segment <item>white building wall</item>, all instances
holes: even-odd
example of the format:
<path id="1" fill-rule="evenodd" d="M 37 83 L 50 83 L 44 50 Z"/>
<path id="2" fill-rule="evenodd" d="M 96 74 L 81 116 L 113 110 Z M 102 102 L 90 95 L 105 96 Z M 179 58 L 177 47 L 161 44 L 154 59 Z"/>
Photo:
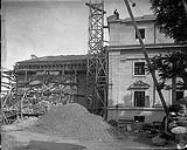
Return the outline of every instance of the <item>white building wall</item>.
<path id="1" fill-rule="evenodd" d="M 108 98 L 108 120 L 122 118 L 134 120 L 134 116 L 145 116 L 145 122 L 162 121 L 165 114 L 163 110 L 161 102 L 153 82 L 151 74 L 147 74 L 144 76 L 133 76 L 133 66 L 134 62 L 139 61 L 145 61 L 145 56 L 144 58 L 143 51 L 136 45 L 140 45 L 138 40 L 135 39 L 135 31 L 132 23 L 128 22 L 124 22 L 121 20 L 114 20 L 109 23 L 110 38 L 109 63 L 109 75 Z M 162 47 L 162 44 L 166 44 L 174 43 L 173 39 L 168 38 L 162 33 L 154 26 L 155 21 L 145 21 L 141 20 L 143 21 L 137 23 L 139 29 L 145 28 L 145 39 L 143 40 L 145 45 L 158 45 L 160 47 L 147 49 L 150 58 L 159 54 L 168 54 L 176 49 L 165 48 Z M 132 84 L 140 80 L 150 85 L 150 87 L 145 90 L 145 95 L 149 97 L 149 101 L 147 102 L 145 107 L 134 107 L 134 90 L 129 90 L 128 87 Z M 165 98 L 167 105 L 172 104 L 172 90 L 162 90 L 164 98 Z M 185 90 L 185 96 L 187 93 Z M 131 48 L 135 46 L 136 48 Z"/>
<path id="2" fill-rule="evenodd" d="M 141 115 L 145 116 L 145 121 L 148 122 L 157 121 L 163 118 L 164 117 L 164 113 L 160 99 L 154 86 L 151 74 L 147 74 L 147 72 L 145 76 L 134 76 L 133 73 L 133 66 L 134 62 L 141 61 L 145 61 L 144 56 L 141 49 L 126 50 L 122 50 L 118 50 L 109 52 L 109 91 L 108 104 L 108 120 L 113 119 L 119 118 L 120 117 L 128 119 L 134 119 L 134 116 L 138 116 Z M 142 108 L 134 107 L 134 90 L 128 90 L 128 87 L 132 84 L 139 80 L 140 80 L 150 85 L 150 87 L 149 88 L 145 90 L 146 96 L 149 96 L 149 102 L 147 106 Z M 165 54 L 169 53 L 169 50 L 159 49 L 151 49 L 153 50 L 148 50 L 149 54 L 149 58 L 161 53 Z M 169 105 L 172 103 L 171 98 L 172 94 L 171 90 L 162 90 L 165 99 L 167 104 Z"/>
<path id="3" fill-rule="evenodd" d="M 153 81 L 151 75 L 151 74 L 146 73 L 146 75 L 144 76 L 134 76 L 133 73 L 133 66 L 134 62 L 140 61 L 144 61 L 146 62 L 143 55 L 141 50 L 121 50 L 125 52 L 122 54 L 120 54 L 120 51 L 113 51 L 109 53 L 109 102 L 109 106 L 114 106 L 118 104 L 124 106 L 133 106 L 132 100 L 133 96 L 133 94 L 132 90 L 128 90 L 128 87 L 135 82 L 139 80 L 149 84 L 150 88 L 146 90 L 146 95 L 150 95 L 150 107 L 153 107 L 153 100 L 154 102 L 153 95 L 154 89 L 153 85 Z M 170 96 L 171 92 L 164 90 L 163 89 L 163 94 L 164 94 L 168 104 L 172 103 L 171 102 L 171 98 Z M 167 49 L 164 52 L 163 48 L 161 51 L 156 50 L 152 50 L 152 54 L 149 56 L 152 56 L 161 53 L 168 53 Z M 155 92 L 155 103 L 159 103 L 160 101 L 157 92 Z"/>
<path id="4" fill-rule="evenodd" d="M 135 31 L 133 25 L 129 23 L 119 22 L 121 23 L 111 22 L 110 25 L 110 45 L 114 46 L 125 45 L 139 45 L 139 41 L 135 39 Z M 162 33 L 160 33 L 158 29 L 154 27 L 154 22 L 142 22 L 138 23 L 138 28 L 145 28 L 145 38 L 144 43 L 147 44 L 151 44 L 168 43 L 173 43 L 173 41 L 172 39 L 167 37 Z"/>
<path id="5" fill-rule="evenodd" d="M 111 106 L 115 105 L 118 102 L 119 98 L 119 74 L 120 70 L 119 65 L 120 52 L 112 52 L 114 53 L 109 53 L 109 78 L 108 95 L 109 95 L 108 98 L 108 105 Z"/>

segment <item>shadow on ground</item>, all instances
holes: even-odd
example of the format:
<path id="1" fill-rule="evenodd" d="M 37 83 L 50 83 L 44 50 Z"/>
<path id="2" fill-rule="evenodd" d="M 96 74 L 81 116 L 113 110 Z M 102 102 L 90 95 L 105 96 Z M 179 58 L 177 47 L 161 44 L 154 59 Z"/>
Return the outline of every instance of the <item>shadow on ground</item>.
<path id="1" fill-rule="evenodd" d="M 164 146 L 157 146 L 152 143 L 152 137 L 147 136 L 147 135 L 143 133 L 141 134 L 140 134 L 136 136 L 135 137 L 133 141 L 137 143 L 144 144 L 151 147 L 156 150 L 176 150 L 175 148 L 175 144 L 174 146 L 172 142 L 172 144 L 170 143 L 169 143 Z"/>
<path id="2" fill-rule="evenodd" d="M 152 142 L 152 138 L 147 136 L 144 134 L 139 134 L 137 135 L 136 135 L 133 141 L 136 142 L 148 145 L 149 146 L 153 146 Z"/>
<path id="3" fill-rule="evenodd" d="M 35 141 L 30 141 L 29 145 L 25 146 L 16 147 L 15 150 L 85 150 L 86 148 L 82 146 L 73 144 L 63 143 L 55 143 L 51 142 Z"/>

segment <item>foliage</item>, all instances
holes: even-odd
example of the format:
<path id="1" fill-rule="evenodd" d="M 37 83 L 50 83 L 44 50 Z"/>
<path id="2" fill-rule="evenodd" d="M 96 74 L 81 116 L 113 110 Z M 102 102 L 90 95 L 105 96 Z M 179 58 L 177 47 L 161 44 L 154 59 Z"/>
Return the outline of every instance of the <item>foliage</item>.
<path id="1" fill-rule="evenodd" d="M 157 26 L 160 30 L 162 32 L 167 36 L 171 37 L 172 38 L 177 42 L 183 43 L 187 41 L 187 0 L 150 0 L 152 4 L 151 8 L 157 17 L 156 20 L 156 24 Z M 174 77 L 180 77 L 184 80 L 183 81 L 184 88 L 187 88 L 187 51 L 185 50 L 182 52 L 176 52 L 162 56 L 163 55 L 156 56 L 151 60 L 152 64 L 152 68 L 153 70 L 157 70 L 160 78 L 160 87 L 163 88 L 165 81 Z"/>
<path id="2" fill-rule="evenodd" d="M 150 69 L 157 70 L 158 72 L 158 74 L 161 82 L 160 83 L 160 87 L 161 85 L 162 89 L 167 79 L 172 79 L 174 77 L 179 77 L 183 79 L 183 86 L 186 90 L 187 86 L 187 53 L 178 51 L 173 53 L 162 55 L 158 55 L 154 56 L 151 60 L 151 64 L 152 68 Z"/>
<path id="3" fill-rule="evenodd" d="M 187 12 L 185 9 L 185 5 L 186 7 L 187 0 L 150 0 L 152 4 L 152 6 L 151 8 L 156 16 L 157 16 L 156 23 L 161 32 L 165 33 L 165 35 L 170 37 L 174 39 L 177 42 L 182 42 L 187 41 Z"/>

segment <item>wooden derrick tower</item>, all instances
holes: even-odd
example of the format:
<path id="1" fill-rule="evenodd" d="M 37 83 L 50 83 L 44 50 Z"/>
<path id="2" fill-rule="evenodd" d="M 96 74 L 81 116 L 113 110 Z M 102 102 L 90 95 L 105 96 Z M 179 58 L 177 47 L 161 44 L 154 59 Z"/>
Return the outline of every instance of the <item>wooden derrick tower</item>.
<path id="1" fill-rule="evenodd" d="M 106 13 L 104 10 L 104 1 L 102 0 L 103 1 L 91 3 L 93 2 L 86 3 L 86 4 L 89 8 L 89 39 L 88 44 L 89 48 L 88 52 L 87 69 L 87 76 L 88 98 L 91 102 L 91 111 L 96 114 L 98 114 L 106 118 L 107 94 L 107 56 L 106 49 L 104 46 L 104 14 Z"/>

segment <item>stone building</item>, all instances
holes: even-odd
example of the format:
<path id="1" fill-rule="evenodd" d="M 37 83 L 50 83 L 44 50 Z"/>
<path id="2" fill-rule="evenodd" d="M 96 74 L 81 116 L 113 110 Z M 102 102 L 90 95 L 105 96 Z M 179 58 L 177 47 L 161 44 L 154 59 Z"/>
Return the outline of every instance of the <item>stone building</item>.
<path id="1" fill-rule="evenodd" d="M 108 17 L 107 21 L 108 21 L 110 40 L 110 45 L 108 50 L 109 66 L 109 75 L 108 98 L 108 120 L 112 119 L 116 119 L 123 118 L 129 120 L 138 120 L 144 122 L 161 121 L 165 115 L 158 95 L 153 82 L 151 75 L 146 72 L 145 68 L 146 62 L 134 28 L 130 18 L 124 19 L 119 19 L 114 15 Z M 180 50 L 184 50 L 187 46 L 187 45 L 180 45 L 174 44 L 174 41 L 172 39 L 165 37 L 165 35 L 159 32 L 159 31 L 155 24 L 155 16 L 151 15 L 147 15 L 135 18 L 139 30 L 142 38 L 144 42 L 150 58 L 159 54 L 167 54 L 174 51 Z M 172 92 L 171 88 L 167 89 L 162 89 L 167 105 L 172 104 Z M 182 90 L 177 90 L 177 99 L 187 95 L 186 91 Z M 171 86 L 171 82 L 167 84 Z"/>

